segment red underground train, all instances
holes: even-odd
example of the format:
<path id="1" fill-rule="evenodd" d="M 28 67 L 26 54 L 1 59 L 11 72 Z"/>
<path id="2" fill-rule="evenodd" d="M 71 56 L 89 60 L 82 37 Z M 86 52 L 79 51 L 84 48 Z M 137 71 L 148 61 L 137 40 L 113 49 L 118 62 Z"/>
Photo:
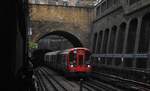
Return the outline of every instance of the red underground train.
<path id="1" fill-rule="evenodd" d="M 44 59 L 46 64 L 52 68 L 62 72 L 68 75 L 73 75 L 71 74 L 76 75 L 87 75 L 91 72 L 92 68 L 90 64 L 90 59 L 89 61 L 90 53 L 89 49 L 80 47 L 81 48 L 72 48 L 61 51 L 50 52 L 46 53 Z"/>

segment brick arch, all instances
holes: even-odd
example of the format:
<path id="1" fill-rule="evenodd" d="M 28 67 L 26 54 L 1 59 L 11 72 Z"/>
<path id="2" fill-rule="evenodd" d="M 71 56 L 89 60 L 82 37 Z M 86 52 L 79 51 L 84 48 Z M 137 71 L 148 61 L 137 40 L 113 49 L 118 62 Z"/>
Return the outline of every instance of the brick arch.
<path id="1" fill-rule="evenodd" d="M 150 36 L 149 38 L 150 32 L 150 12 L 147 12 L 142 18 L 142 23 L 141 21 L 142 26 L 141 24 L 140 35 L 139 43 L 138 46 L 139 44 L 138 49 L 138 53 L 150 53 Z M 136 67 L 139 68 L 144 68 L 149 67 L 149 62 L 148 64 L 149 59 L 137 59 L 136 62 Z"/>
<path id="2" fill-rule="evenodd" d="M 140 32 L 140 36 L 139 45 L 138 52 L 141 53 L 148 53 L 150 48 L 150 40 L 149 36 L 150 32 L 149 29 L 150 31 L 150 25 L 149 27 L 150 23 L 150 13 L 149 12 L 145 14 L 142 18 L 142 23 Z"/>
<path id="3" fill-rule="evenodd" d="M 65 38 L 75 47 L 83 47 L 83 45 L 79 39 L 74 35 L 68 32 L 64 31 L 53 31 L 48 33 L 47 33 L 43 35 L 40 37 L 39 38 L 37 41 L 37 42 L 42 39 L 48 36 L 53 35 L 63 36 Z"/>

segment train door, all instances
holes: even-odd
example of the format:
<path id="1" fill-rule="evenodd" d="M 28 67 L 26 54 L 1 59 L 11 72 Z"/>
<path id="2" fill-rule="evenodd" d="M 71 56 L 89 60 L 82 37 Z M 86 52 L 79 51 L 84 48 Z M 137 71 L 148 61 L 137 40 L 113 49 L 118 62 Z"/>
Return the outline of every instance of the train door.
<path id="1" fill-rule="evenodd" d="M 77 58 L 76 59 L 77 53 L 72 51 L 72 52 L 69 53 L 68 64 L 74 66 L 78 65 L 77 64 L 76 60 Z"/>

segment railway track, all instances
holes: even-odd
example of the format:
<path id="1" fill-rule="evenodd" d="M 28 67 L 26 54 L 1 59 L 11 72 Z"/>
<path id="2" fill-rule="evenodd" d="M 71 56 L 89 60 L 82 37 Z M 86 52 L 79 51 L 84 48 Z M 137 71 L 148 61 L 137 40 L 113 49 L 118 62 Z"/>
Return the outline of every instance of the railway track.
<path id="1" fill-rule="evenodd" d="M 85 84 L 92 87 L 97 91 L 122 91 L 122 90 L 114 87 L 110 85 L 99 81 L 95 79 L 89 78 L 88 81 L 85 81 Z"/>
<path id="2" fill-rule="evenodd" d="M 110 75 L 103 73 L 93 72 L 94 76 L 93 74 L 93 78 L 98 79 L 98 80 L 103 82 L 106 83 L 110 84 L 111 85 L 125 90 L 126 91 L 128 90 L 133 91 L 150 91 L 150 84 L 148 84 L 140 82 L 134 81 L 135 80 L 125 79 L 117 76 L 111 75 Z"/>
<path id="3" fill-rule="evenodd" d="M 36 75 L 39 80 L 38 83 L 38 87 L 39 85 L 38 91 L 150 91 L 150 89 L 146 88 L 143 86 L 127 82 L 127 81 L 119 80 L 122 78 L 117 78 L 116 76 L 112 76 L 107 74 L 94 72 L 94 76 L 93 74 L 92 77 L 87 79 L 83 79 L 82 81 L 76 80 L 69 80 L 67 79 L 62 76 L 58 75 L 59 74 L 47 68 L 43 67 L 42 67 L 37 71 Z"/>
<path id="4" fill-rule="evenodd" d="M 35 74 L 38 80 L 39 80 L 38 83 L 38 91 L 81 91 L 80 88 L 80 83 L 79 81 L 71 80 L 71 81 L 64 78 L 65 77 L 60 76 L 56 73 L 43 67 L 42 67 L 36 71 Z M 88 86 L 84 86 L 83 88 L 82 86 L 82 91 L 97 91 L 92 88 Z"/>
<path id="5" fill-rule="evenodd" d="M 68 91 L 67 88 L 66 88 L 61 84 L 59 84 L 61 83 L 57 80 L 50 74 L 45 70 L 43 69 L 41 69 L 41 71 L 46 79 L 48 79 L 49 83 L 51 83 L 51 85 L 56 89 L 53 91 Z"/>
<path id="6" fill-rule="evenodd" d="M 35 74 L 38 80 L 37 82 L 38 86 L 38 91 L 48 91 L 48 89 L 43 80 L 42 76 L 36 71 Z"/>
<path id="7" fill-rule="evenodd" d="M 63 86 L 68 90 L 66 91 L 81 91 L 80 89 L 80 85 L 81 85 L 79 81 L 72 80 L 70 81 L 62 77 L 57 77 L 57 76 L 55 77 L 57 78 L 53 77 L 55 80 L 56 78 L 58 82 L 59 79 L 59 84 Z M 82 91 L 95 91 L 94 89 L 90 87 L 86 87 L 82 86 Z M 45 68 L 43 69 L 47 72 L 49 72 L 47 68 L 46 70 Z M 51 71 L 49 74 L 50 76 Z M 52 73 L 55 74 L 57 73 Z M 61 81 L 60 82 L 60 80 L 61 80 Z"/>

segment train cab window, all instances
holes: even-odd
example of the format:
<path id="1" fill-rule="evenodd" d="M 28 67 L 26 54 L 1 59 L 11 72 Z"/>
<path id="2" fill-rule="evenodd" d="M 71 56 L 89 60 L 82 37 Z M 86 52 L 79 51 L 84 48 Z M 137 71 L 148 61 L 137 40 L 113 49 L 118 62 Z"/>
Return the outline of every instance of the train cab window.
<path id="1" fill-rule="evenodd" d="M 90 64 L 90 53 L 86 53 L 85 56 L 85 62 L 86 64 Z"/>
<path id="2" fill-rule="evenodd" d="M 80 55 L 78 56 L 79 60 L 78 58 L 78 63 L 79 65 L 83 65 L 84 64 L 84 60 L 83 62 L 84 58 L 83 55 Z"/>

